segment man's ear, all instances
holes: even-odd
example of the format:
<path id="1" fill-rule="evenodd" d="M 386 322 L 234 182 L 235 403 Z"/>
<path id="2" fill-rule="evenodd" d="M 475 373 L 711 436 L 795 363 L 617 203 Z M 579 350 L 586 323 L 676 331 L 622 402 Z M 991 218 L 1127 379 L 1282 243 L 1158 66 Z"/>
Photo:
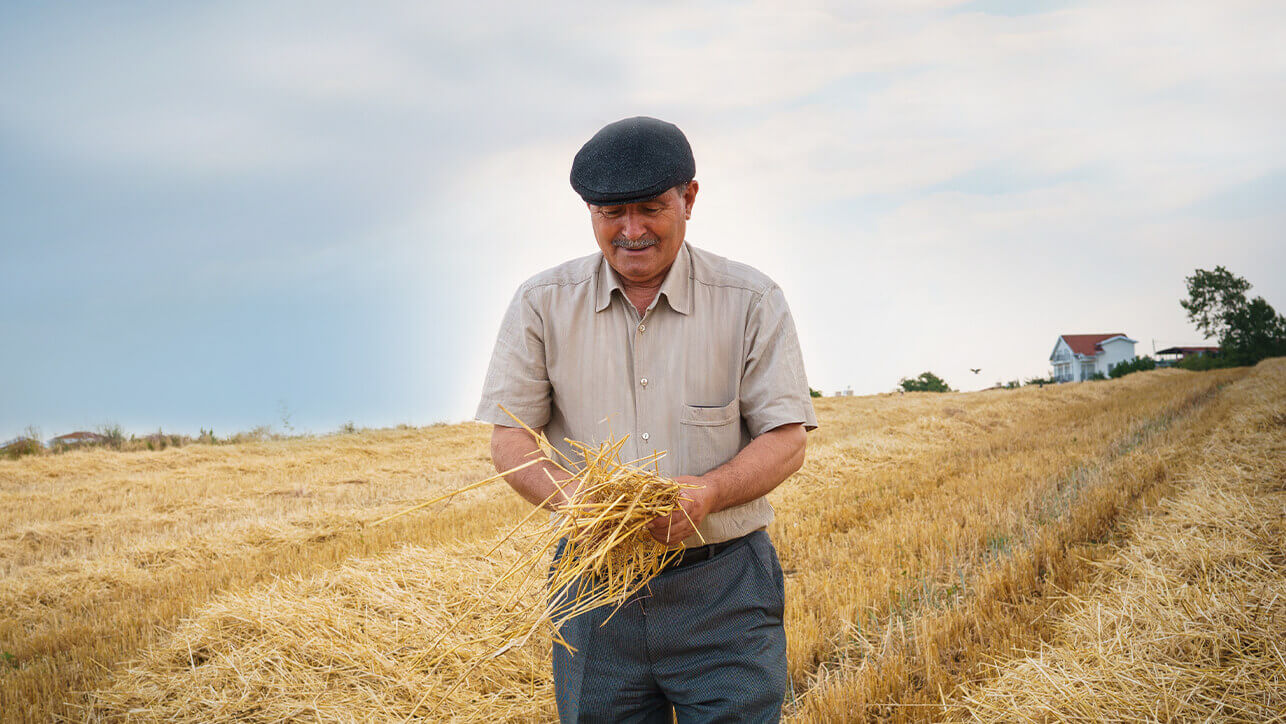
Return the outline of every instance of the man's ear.
<path id="1" fill-rule="evenodd" d="M 694 179 L 689 181 L 683 194 L 683 199 L 685 207 L 685 219 L 690 219 L 692 208 L 695 202 L 699 186 L 697 181 Z"/>

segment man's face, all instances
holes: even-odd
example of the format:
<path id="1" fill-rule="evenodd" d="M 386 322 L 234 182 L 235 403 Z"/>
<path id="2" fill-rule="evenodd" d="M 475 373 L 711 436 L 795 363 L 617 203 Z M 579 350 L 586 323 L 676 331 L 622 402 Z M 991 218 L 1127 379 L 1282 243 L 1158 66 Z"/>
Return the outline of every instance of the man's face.
<path id="1" fill-rule="evenodd" d="M 635 203 L 612 206 L 588 205 L 596 241 L 610 265 L 625 283 L 637 285 L 659 285 L 675 259 L 685 238 L 686 222 L 690 215 L 698 187 L 695 179 L 684 186 L 672 188 L 652 199 Z"/>

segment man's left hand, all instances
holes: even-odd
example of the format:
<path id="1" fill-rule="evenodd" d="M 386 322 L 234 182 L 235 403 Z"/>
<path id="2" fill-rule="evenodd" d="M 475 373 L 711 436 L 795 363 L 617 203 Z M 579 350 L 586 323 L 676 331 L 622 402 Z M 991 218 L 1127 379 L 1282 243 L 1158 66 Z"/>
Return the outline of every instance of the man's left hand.
<path id="1" fill-rule="evenodd" d="M 659 542 L 674 547 L 696 532 L 696 528 L 713 510 L 716 492 L 710 482 L 694 476 L 681 476 L 674 479 L 678 483 L 697 486 L 683 491 L 680 501 L 681 510 L 676 510 L 669 515 L 656 518 L 648 524 L 648 531 Z"/>

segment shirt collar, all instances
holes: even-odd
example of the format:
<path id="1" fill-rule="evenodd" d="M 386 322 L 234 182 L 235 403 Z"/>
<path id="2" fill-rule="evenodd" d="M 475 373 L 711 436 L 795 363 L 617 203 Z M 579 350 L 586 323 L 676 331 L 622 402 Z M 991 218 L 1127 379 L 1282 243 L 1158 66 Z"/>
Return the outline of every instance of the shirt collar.
<path id="1" fill-rule="evenodd" d="M 655 306 L 658 300 L 663 296 L 674 311 L 686 315 L 690 313 L 691 286 L 691 262 L 688 244 L 684 241 L 657 295 L 651 306 Z M 620 290 L 623 298 L 624 292 L 617 277 L 604 257 L 600 256 L 599 267 L 597 273 L 597 287 L 595 311 L 600 313 L 610 305 L 613 292 Z"/>

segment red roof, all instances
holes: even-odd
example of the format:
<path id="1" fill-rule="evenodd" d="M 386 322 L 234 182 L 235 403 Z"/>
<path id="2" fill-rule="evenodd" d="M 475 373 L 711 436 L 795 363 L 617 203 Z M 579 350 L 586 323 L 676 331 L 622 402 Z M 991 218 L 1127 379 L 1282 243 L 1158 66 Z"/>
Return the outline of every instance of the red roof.
<path id="1" fill-rule="evenodd" d="M 1101 350 L 1100 343 L 1108 339 L 1119 336 L 1126 336 L 1122 333 L 1108 333 L 1104 334 L 1076 334 L 1072 335 L 1066 334 L 1060 336 L 1069 345 L 1074 353 L 1086 356 L 1096 356 Z"/>
<path id="2" fill-rule="evenodd" d="M 54 442 L 74 442 L 90 440 L 94 441 L 106 439 L 105 436 L 95 433 L 83 431 L 78 431 L 54 438 Z"/>

